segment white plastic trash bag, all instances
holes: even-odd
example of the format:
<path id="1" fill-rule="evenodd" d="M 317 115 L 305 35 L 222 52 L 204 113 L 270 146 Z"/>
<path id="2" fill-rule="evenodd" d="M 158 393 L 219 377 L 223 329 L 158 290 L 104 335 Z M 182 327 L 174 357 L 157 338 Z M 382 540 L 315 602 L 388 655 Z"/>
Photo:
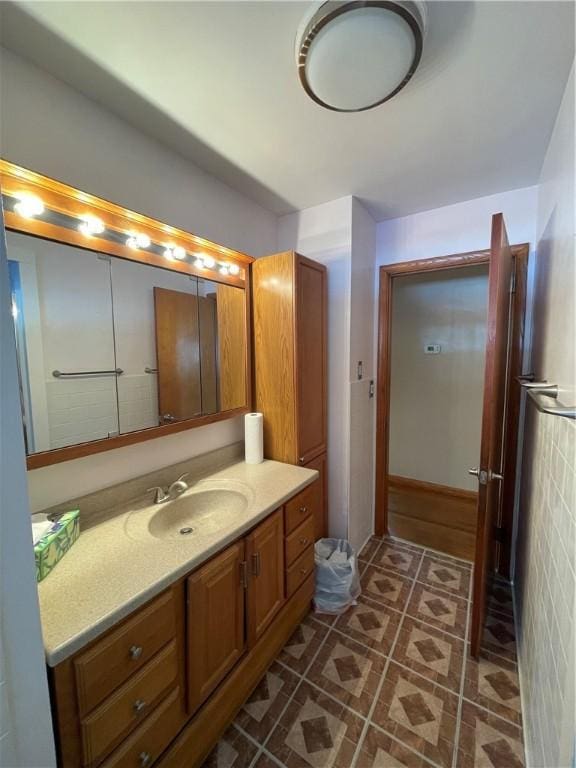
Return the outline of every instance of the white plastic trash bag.
<path id="1" fill-rule="evenodd" d="M 356 599 L 361 593 L 356 556 L 352 547 L 346 540 L 327 538 L 318 541 L 315 545 L 315 590 L 314 605 L 316 613 L 333 614 L 342 614 L 352 605 L 356 604 Z"/>

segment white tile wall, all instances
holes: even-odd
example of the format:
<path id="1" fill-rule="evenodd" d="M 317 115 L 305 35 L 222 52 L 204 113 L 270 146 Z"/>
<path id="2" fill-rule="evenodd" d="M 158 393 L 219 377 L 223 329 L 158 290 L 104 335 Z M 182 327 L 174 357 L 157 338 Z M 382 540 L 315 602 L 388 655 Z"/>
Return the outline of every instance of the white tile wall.
<path id="1" fill-rule="evenodd" d="M 108 437 L 108 433 L 118 433 L 118 418 L 115 377 L 100 378 L 56 379 L 46 381 L 50 448 L 58 448 L 77 443 Z"/>
<path id="2" fill-rule="evenodd" d="M 528 402 L 525 465 L 523 469 L 525 484 L 521 507 L 516 584 L 516 594 L 519 634 L 518 641 L 526 728 L 526 746 L 530 765 L 548 768 L 570 765 L 574 746 L 575 628 L 576 570 L 576 422 L 540 413 Z"/>
<path id="3" fill-rule="evenodd" d="M 142 374 L 124 374 L 118 378 L 118 392 L 120 432 L 123 433 L 159 425 L 159 409 L 157 379 L 156 374 Z"/>

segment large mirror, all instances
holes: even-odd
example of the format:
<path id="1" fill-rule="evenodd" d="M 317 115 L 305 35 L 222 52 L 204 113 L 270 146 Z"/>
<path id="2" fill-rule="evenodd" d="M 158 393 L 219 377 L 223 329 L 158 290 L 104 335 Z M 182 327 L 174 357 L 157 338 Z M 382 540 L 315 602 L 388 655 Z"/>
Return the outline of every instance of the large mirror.
<path id="1" fill-rule="evenodd" d="M 177 271 L 104 254 L 16 232 L 6 232 L 12 296 L 12 308 L 19 361 L 22 407 L 28 454 L 34 454 L 247 407 L 247 322 L 245 289 Z"/>

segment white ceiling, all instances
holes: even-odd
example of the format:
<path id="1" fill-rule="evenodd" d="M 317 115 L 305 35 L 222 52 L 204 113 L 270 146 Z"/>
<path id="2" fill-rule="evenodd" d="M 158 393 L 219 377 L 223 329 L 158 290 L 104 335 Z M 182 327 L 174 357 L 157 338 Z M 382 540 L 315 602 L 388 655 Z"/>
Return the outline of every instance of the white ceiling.
<path id="1" fill-rule="evenodd" d="M 2 3 L 3 44 L 29 58 L 277 214 L 299 209 L 351 194 L 363 200 L 378 221 L 536 183 L 574 54 L 574 6 L 572 2 L 539 1 L 485 2 L 430 2 L 429 29 L 420 68 L 405 90 L 388 103 L 362 114 L 339 114 L 322 109 L 306 96 L 297 79 L 294 58 L 295 33 L 309 4 L 300 2 L 25 2 L 15 6 Z"/>

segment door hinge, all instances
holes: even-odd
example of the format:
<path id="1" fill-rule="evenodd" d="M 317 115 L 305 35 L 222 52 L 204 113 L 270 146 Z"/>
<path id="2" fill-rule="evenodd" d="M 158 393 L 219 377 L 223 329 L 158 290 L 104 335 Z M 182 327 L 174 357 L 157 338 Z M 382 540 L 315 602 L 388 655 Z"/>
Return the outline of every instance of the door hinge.
<path id="1" fill-rule="evenodd" d="M 246 589 L 248 585 L 247 561 L 242 561 L 240 564 L 240 582 L 242 587 Z"/>
<path id="2" fill-rule="evenodd" d="M 510 292 L 511 294 L 515 293 L 516 289 L 516 274 L 515 270 L 511 272 Z"/>
<path id="3" fill-rule="evenodd" d="M 97 254 L 97 258 L 102 261 L 104 261 L 110 263 L 111 263 L 111 258 L 109 255 L 103 254 Z"/>
<path id="4" fill-rule="evenodd" d="M 375 394 L 375 384 L 374 380 L 371 380 L 369 384 L 369 398 L 374 398 Z"/>

